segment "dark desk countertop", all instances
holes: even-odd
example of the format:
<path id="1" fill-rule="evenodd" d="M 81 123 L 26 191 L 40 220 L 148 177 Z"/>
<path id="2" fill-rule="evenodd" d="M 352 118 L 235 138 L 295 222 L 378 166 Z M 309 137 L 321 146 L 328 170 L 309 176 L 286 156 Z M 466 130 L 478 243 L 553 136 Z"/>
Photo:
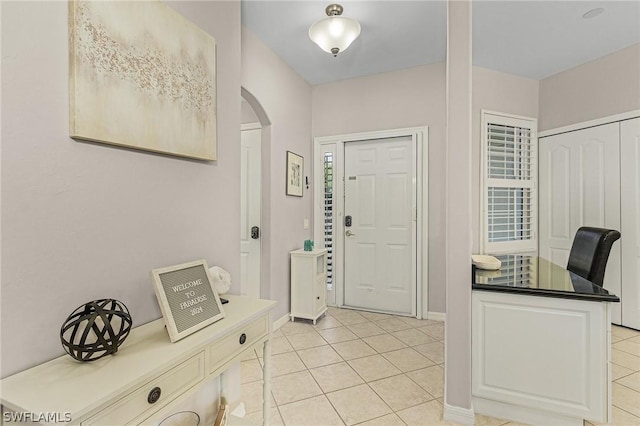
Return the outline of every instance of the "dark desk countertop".
<path id="1" fill-rule="evenodd" d="M 503 292 L 545 297 L 576 299 L 597 302 L 620 302 L 619 297 L 610 293 L 605 289 L 559 266 L 539 257 L 516 254 L 496 255 L 502 262 L 500 270 L 490 272 L 472 267 L 472 290 Z"/>

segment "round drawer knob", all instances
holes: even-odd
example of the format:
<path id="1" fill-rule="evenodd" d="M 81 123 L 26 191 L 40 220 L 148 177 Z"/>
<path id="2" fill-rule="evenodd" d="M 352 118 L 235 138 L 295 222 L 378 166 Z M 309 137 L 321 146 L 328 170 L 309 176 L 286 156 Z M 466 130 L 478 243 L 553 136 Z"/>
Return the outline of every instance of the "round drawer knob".
<path id="1" fill-rule="evenodd" d="M 161 388 L 159 387 L 155 387 L 149 392 L 147 400 L 149 404 L 153 404 L 156 403 L 159 399 L 161 395 Z"/>
<path id="2" fill-rule="evenodd" d="M 247 338 L 245 333 L 242 333 L 239 339 L 239 342 L 241 345 L 245 343 L 246 342 L 246 338 Z"/>

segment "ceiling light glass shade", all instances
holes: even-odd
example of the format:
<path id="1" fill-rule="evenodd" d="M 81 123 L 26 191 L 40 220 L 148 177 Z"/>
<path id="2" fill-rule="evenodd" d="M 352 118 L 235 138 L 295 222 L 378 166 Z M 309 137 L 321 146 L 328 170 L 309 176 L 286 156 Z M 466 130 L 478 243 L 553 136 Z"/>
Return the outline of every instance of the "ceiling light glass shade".
<path id="1" fill-rule="evenodd" d="M 360 24 L 355 20 L 340 16 L 330 16 L 319 21 L 312 25 L 309 30 L 309 37 L 314 42 L 323 50 L 336 56 L 338 52 L 345 51 L 359 35 L 361 30 Z"/>

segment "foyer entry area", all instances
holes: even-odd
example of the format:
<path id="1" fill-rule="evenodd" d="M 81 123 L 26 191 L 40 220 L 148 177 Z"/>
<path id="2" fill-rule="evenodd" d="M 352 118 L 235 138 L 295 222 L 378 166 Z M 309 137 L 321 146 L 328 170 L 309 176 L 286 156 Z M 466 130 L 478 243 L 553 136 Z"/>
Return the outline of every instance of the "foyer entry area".
<path id="1" fill-rule="evenodd" d="M 329 307 L 327 315 L 321 318 L 314 327 L 310 321 L 299 320 L 287 322 L 272 335 L 272 424 L 289 426 L 312 425 L 403 425 L 416 426 L 452 424 L 442 421 L 444 376 L 444 322 Z M 640 332 L 622 327 L 612 326 L 613 414 L 613 424 L 640 425 L 640 355 Z M 248 419 L 260 425 L 262 418 L 262 378 L 261 374 L 262 352 L 257 350 L 242 361 L 242 396 Z M 488 426 L 518 426 L 507 420 L 476 415 L 476 424 Z"/>

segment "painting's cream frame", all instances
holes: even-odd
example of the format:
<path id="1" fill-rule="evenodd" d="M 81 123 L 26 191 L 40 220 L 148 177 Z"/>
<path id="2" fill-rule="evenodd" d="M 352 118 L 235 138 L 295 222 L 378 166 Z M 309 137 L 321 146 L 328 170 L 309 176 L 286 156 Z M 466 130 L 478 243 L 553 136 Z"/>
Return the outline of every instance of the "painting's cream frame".
<path id="1" fill-rule="evenodd" d="M 214 288 L 206 260 L 203 259 L 178 265 L 151 270 L 151 277 L 154 284 L 154 288 L 171 342 L 175 342 L 225 317 L 220 298 Z M 184 320 L 183 315 L 188 318 L 189 309 L 194 309 L 203 307 L 197 318 Z M 206 303 L 192 303 L 202 296 L 213 297 Z M 177 284 L 178 286 L 182 285 L 179 290 L 174 290 L 173 298 L 168 290 L 172 288 L 172 284 Z M 204 280 L 198 285 L 188 285 L 199 278 Z M 192 301 L 186 308 L 181 308 L 180 303 Z M 194 293 L 187 297 L 186 293 Z"/>
<path id="2" fill-rule="evenodd" d="M 160 1 L 109 1 L 101 2 L 69 0 L 70 136 L 74 138 L 205 160 L 217 160 L 216 121 L 216 43 L 213 37 Z"/>

